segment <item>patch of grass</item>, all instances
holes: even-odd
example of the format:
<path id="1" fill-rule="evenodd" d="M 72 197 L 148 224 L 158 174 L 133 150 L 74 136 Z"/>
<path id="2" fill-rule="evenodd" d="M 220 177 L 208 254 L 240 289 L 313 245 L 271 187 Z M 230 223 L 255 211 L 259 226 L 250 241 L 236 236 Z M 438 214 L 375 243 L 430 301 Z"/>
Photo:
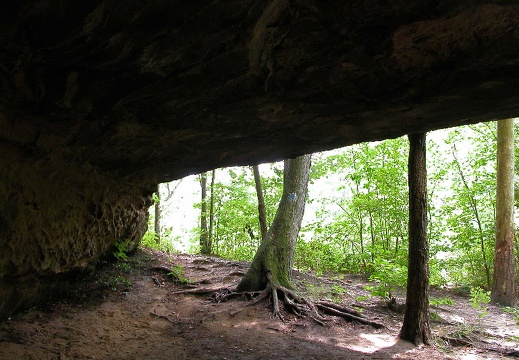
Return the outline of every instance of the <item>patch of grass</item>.
<path id="1" fill-rule="evenodd" d="M 355 297 L 356 301 L 362 302 L 370 298 L 370 296 L 365 296 L 359 295 L 361 296 L 357 296 L 356 299 Z"/>
<path id="2" fill-rule="evenodd" d="M 470 338 L 472 334 L 473 334 L 478 331 L 475 326 L 471 325 L 463 324 L 461 324 L 457 326 L 456 330 L 449 334 L 451 337 L 459 339 L 468 338 Z"/>
<path id="3" fill-rule="evenodd" d="M 315 284 L 309 281 L 300 281 L 299 284 L 300 289 L 306 293 L 309 298 L 313 299 L 317 299 L 323 297 L 324 294 L 330 293 L 330 287 L 326 285 Z"/>
<path id="4" fill-rule="evenodd" d="M 117 291 L 119 290 L 123 292 L 128 291 L 132 286 L 133 285 L 131 281 L 123 276 L 119 274 L 111 274 L 111 275 L 103 278 L 99 280 L 99 284 L 104 287 L 109 289 L 112 291 Z"/>
<path id="5" fill-rule="evenodd" d="M 120 261 L 115 265 L 119 268 L 123 270 L 128 271 L 131 269 L 131 265 L 129 263 Z"/>
<path id="6" fill-rule="evenodd" d="M 502 310 L 508 313 L 513 315 L 514 317 L 514 319 L 517 325 L 519 325 L 519 307 L 503 307 Z"/>
<path id="7" fill-rule="evenodd" d="M 341 303 L 342 301 L 343 296 L 346 292 L 346 288 L 345 290 L 342 286 L 336 284 L 331 287 L 332 298 L 333 302 L 337 303 Z"/>
<path id="8" fill-rule="evenodd" d="M 337 294 L 342 295 L 346 293 L 346 290 L 342 287 L 336 284 L 332 286 L 332 292 Z"/>
<path id="9" fill-rule="evenodd" d="M 448 297 L 443 297 L 445 298 L 431 298 L 429 302 L 431 303 L 429 304 L 435 306 L 446 305 L 454 305 L 454 301 Z"/>
<path id="10" fill-rule="evenodd" d="M 433 321 L 442 321 L 442 319 L 437 313 L 431 312 L 430 313 L 430 320 Z"/>
<path id="11" fill-rule="evenodd" d="M 177 282 L 183 283 L 181 284 L 186 284 L 190 282 L 189 279 L 186 278 L 184 274 L 185 268 L 180 265 L 176 265 L 171 268 L 172 271 L 166 275 L 173 277 Z"/>
<path id="12" fill-rule="evenodd" d="M 174 247 L 171 241 L 167 239 L 163 239 L 159 244 L 156 240 L 156 235 L 154 231 L 148 230 L 144 235 L 142 239 L 140 245 L 155 250 L 162 251 L 169 254 L 175 253 L 178 251 Z"/>

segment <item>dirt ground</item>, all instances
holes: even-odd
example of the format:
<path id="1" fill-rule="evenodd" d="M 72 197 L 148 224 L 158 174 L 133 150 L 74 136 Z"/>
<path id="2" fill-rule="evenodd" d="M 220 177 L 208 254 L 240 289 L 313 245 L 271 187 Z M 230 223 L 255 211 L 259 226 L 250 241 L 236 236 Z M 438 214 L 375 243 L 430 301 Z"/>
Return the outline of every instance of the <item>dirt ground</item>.
<path id="1" fill-rule="evenodd" d="M 434 320 L 431 324 L 435 338 L 433 346 L 418 347 L 397 339 L 403 315 L 387 309 L 378 298 L 370 298 L 364 287 L 369 283 L 362 276 L 348 275 L 320 277 L 295 271 L 294 280 L 300 290 L 314 300 L 327 299 L 349 306 L 356 306 L 365 317 L 384 324 L 385 328 L 379 329 L 333 317 L 325 327 L 309 319 L 301 319 L 286 314 L 285 323 L 271 316 L 269 305 L 264 301 L 250 307 L 243 298 L 216 303 L 210 293 L 194 294 L 178 292 L 191 289 L 232 287 L 236 285 L 248 267 L 247 263 L 216 258 L 187 255 L 169 255 L 144 249 L 124 261 L 105 264 L 94 272 L 82 275 L 66 295 L 13 317 L 0 325 L 0 359 L 284 359 L 499 359 L 518 356 L 519 329 L 513 316 L 493 306 L 488 306 L 488 315 L 480 317 L 467 298 L 450 292 L 433 291 L 432 297 L 450 297 L 455 304 L 431 308 Z M 159 266 L 178 271 L 188 284 L 176 284 Z M 232 316 L 238 309 L 244 309 Z"/>

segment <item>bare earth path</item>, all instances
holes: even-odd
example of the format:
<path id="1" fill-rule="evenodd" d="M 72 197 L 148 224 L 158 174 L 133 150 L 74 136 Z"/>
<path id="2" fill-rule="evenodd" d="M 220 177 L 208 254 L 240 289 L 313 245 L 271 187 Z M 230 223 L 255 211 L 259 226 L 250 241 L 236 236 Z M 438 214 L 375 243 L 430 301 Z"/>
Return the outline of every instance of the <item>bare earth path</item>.
<path id="1" fill-rule="evenodd" d="M 286 324 L 273 318 L 264 302 L 246 308 L 233 317 L 230 313 L 245 306 L 245 301 L 239 300 L 217 303 L 208 300 L 208 295 L 174 293 L 187 287 L 174 283 L 163 271 L 149 269 L 158 266 L 173 268 L 180 265 L 184 270 L 183 276 L 194 282 L 202 282 L 198 287 L 230 287 L 236 285 L 249 264 L 215 258 L 186 255 L 169 255 L 144 249 L 124 262 L 106 264 L 94 273 L 84 275 L 65 297 L 54 300 L 45 305 L 15 316 L 0 325 L 0 359 L 281 359 L 499 359 L 516 356 L 513 350 L 518 347 L 519 329 L 513 316 L 495 307 L 488 307 L 489 315 L 479 318 L 477 311 L 470 306 L 467 298 L 447 293 L 433 294 L 439 297 L 449 296 L 456 303 L 431 309 L 442 319 L 432 323 L 435 346 L 417 348 L 396 338 L 402 321 L 402 315 L 392 312 L 381 306 L 379 300 L 371 298 L 361 301 L 357 297 L 368 295 L 364 288 L 366 281 L 360 276 L 320 277 L 295 272 L 296 284 L 315 300 L 326 298 L 348 305 L 359 305 L 365 316 L 385 324 L 386 328 L 378 330 L 366 325 L 362 325 L 335 318 L 325 328 L 308 319 L 298 319 L 288 315 Z"/>

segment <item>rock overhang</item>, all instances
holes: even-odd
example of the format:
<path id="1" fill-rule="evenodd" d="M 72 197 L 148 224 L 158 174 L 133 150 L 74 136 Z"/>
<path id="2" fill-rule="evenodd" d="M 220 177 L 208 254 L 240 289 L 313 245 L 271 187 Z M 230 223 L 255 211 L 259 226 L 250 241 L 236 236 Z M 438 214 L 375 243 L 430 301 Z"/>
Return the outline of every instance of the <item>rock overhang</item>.
<path id="1" fill-rule="evenodd" d="M 345 2 L 293 1 L 203 1 L 191 2 L 158 0 L 142 2 L 41 0 L 13 2 L 1 5 L 0 46 L 0 194 L 4 200 L 0 209 L 0 275 L 4 278 L 27 278 L 27 274 L 52 275 L 83 268 L 123 238 L 135 244 L 145 230 L 149 197 L 157 184 L 216 167 L 272 161 L 316 151 L 463 124 L 519 116 L 519 4 L 515 1 L 385 1 L 357 0 Z M 4 285 L 6 295 L 0 299 L 0 308 L 13 309 L 18 289 Z"/>

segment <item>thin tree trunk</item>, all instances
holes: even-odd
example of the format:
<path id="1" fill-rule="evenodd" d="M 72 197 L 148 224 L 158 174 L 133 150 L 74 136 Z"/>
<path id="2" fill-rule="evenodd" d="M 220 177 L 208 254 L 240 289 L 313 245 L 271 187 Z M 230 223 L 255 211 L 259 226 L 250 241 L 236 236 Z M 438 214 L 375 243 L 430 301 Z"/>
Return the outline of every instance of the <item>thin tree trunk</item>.
<path id="1" fill-rule="evenodd" d="M 156 195 L 156 201 L 154 205 L 155 217 L 154 222 L 155 240 L 157 244 L 160 244 L 162 239 L 161 234 L 161 227 L 162 207 L 163 203 L 166 203 L 172 196 L 180 185 L 184 179 L 178 181 L 173 189 L 170 189 L 170 183 L 167 183 L 166 186 L 167 191 L 165 199 L 162 197 L 160 192 L 161 188 L 161 184 L 158 185 Z"/>
<path id="2" fill-rule="evenodd" d="M 490 285 L 490 269 L 486 255 L 484 243 L 483 227 L 480 219 L 476 200 L 472 194 L 468 183 L 466 180 L 460 164 L 457 158 L 456 154 L 457 150 L 454 144 L 452 151 L 455 162 L 457 166 L 460 177 L 464 186 L 468 193 L 469 198 L 469 202 L 475 217 L 476 222 L 478 226 L 479 240 L 483 263 L 485 271 L 486 281 L 488 288 Z"/>
<path id="3" fill-rule="evenodd" d="M 369 218 L 369 222 L 371 241 L 371 262 L 374 263 L 375 255 L 375 239 L 374 230 L 373 219 L 373 215 L 371 210 L 368 210 Z"/>
<path id="4" fill-rule="evenodd" d="M 212 251 L 208 247 L 208 239 L 207 216 L 207 173 L 205 172 L 200 174 L 201 194 L 201 215 L 200 232 L 201 230 L 200 237 L 200 246 L 202 254 L 208 254 Z"/>
<path id="5" fill-rule="evenodd" d="M 429 321 L 429 298 L 428 293 L 429 279 L 428 256 L 427 227 L 427 184 L 426 161 L 426 133 L 409 134 L 410 147 L 408 168 L 409 196 L 409 249 L 406 309 L 403 325 L 400 334 L 400 338 L 410 341 L 417 345 L 422 344 L 429 344 L 431 339 L 431 333 Z"/>
<path id="6" fill-rule="evenodd" d="M 496 238 L 494 258 L 494 264 L 493 285 L 491 293 L 491 299 L 492 303 L 504 306 L 512 306 L 516 303 L 515 292 L 514 240 L 514 128 L 513 119 L 499 120 L 497 126 L 497 179 L 496 224 Z"/>
<path id="7" fill-rule="evenodd" d="M 160 184 L 157 188 L 156 196 L 156 200 L 154 205 L 155 217 L 154 222 L 155 240 L 157 244 L 160 244 L 161 240 L 161 226 L 160 222 L 161 218 L 161 205 L 160 188 Z"/>
<path id="8" fill-rule="evenodd" d="M 214 199 L 215 201 L 214 194 L 215 172 L 215 170 L 212 170 L 211 182 L 210 187 L 210 202 L 209 219 L 208 240 L 208 246 L 211 251 L 213 250 L 213 243 L 214 221 Z"/>
<path id="9" fill-rule="evenodd" d="M 385 242 L 386 246 L 385 247 L 385 251 L 389 252 L 390 250 L 391 245 L 390 238 L 391 237 L 390 234 L 388 223 L 388 217 L 384 217 L 381 213 L 380 217 L 383 219 L 383 225 L 384 229 L 383 231 L 385 235 L 386 240 Z"/>
<path id="10" fill-rule="evenodd" d="M 367 269 L 367 265 L 365 255 L 365 250 L 363 233 L 364 231 L 364 224 L 362 215 L 359 211 L 359 235 L 360 245 L 362 257 L 363 269 Z"/>
<path id="11" fill-rule="evenodd" d="M 261 239 L 265 238 L 267 231 L 266 210 L 263 193 L 260 174 L 259 171 L 259 165 L 255 165 L 253 168 L 254 177 L 256 190 L 258 201 L 259 225 L 260 223 Z"/>
<path id="12" fill-rule="evenodd" d="M 282 197 L 272 224 L 256 253 L 251 266 L 238 285 L 237 291 L 257 291 L 265 289 L 269 281 L 288 288 L 292 290 L 291 273 L 296 243 L 304 212 L 309 176 L 310 171 L 311 155 L 305 155 L 285 161 L 283 191 Z"/>

